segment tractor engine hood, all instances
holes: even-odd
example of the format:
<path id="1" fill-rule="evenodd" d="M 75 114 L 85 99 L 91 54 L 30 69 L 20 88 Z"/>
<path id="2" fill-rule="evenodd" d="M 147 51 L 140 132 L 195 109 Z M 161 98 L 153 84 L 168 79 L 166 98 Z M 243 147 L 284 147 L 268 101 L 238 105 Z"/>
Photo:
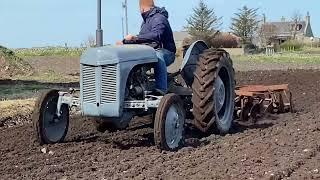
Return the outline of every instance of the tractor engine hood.
<path id="1" fill-rule="evenodd" d="M 155 50 L 152 47 L 144 45 L 122 45 L 120 46 L 107 46 L 95 48 L 90 48 L 87 50 L 82 54 L 80 63 L 83 64 L 94 66 L 101 66 L 109 64 L 116 64 L 124 62 L 135 61 L 148 60 L 151 62 L 158 62 Z"/>

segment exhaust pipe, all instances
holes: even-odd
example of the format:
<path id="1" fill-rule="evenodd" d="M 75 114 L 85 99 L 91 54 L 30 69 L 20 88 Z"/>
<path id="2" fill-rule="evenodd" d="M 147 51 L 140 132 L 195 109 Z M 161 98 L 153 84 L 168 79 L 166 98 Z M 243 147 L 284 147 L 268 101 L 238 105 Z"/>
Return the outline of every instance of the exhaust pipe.
<path id="1" fill-rule="evenodd" d="M 102 47 L 103 45 L 103 31 L 101 27 L 101 0 L 97 0 L 97 23 L 96 38 L 96 46 L 98 47 Z"/>

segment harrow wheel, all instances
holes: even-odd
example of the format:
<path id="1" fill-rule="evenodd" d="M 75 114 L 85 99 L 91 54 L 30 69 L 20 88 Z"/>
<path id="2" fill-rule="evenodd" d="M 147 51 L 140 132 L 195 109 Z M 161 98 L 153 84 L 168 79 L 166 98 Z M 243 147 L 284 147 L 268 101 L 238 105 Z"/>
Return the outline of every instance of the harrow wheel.
<path id="1" fill-rule="evenodd" d="M 155 144 L 159 149 L 171 151 L 175 151 L 182 147 L 184 143 L 185 117 L 186 117 L 184 108 L 183 103 L 179 96 L 174 94 L 168 94 L 163 97 L 160 103 L 155 116 L 154 125 L 154 138 Z"/>
<path id="2" fill-rule="evenodd" d="M 41 144 L 51 144 L 63 142 L 67 133 L 69 124 L 69 109 L 68 105 L 62 105 L 60 111 L 61 115 L 59 118 L 57 115 L 57 106 L 59 95 L 59 91 L 55 90 L 50 90 L 43 92 L 36 102 L 35 108 L 32 117 L 34 127 L 36 134 L 36 140 Z"/>
<path id="3" fill-rule="evenodd" d="M 195 126 L 204 132 L 208 132 L 211 127 L 215 125 L 220 133 L 223 134 L 227 133 L 231 127 L 233 119 L 234 109 L 235 85 L 233 64 L 230 58 L 228 53 L 224 50 L 208 49 L 203 52 L 200 56 L 197 65 L 196 70 L 194 73 L 194 79 L 192 87 L 193 93 L 192 101 L 193 103 L 193 113 L 195 121 Z"/>

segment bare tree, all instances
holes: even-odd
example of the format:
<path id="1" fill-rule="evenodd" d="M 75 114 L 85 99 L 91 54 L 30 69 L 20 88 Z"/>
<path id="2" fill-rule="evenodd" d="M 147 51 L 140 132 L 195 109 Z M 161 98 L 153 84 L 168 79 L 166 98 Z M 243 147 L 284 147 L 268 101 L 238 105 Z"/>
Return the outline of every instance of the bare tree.
<path id="1" fill-rule="evenodd" d="M 269 46 L 267 45 L 272 45 L 273 39 L 275 35 L 276 31 L 276 27 L 272 24 L 266 22 L 266 16 L 267 15 L 263 14 L 263 20 L 261 24 L 260 22 L 259 30 L 258 28 L 257 34 L 259 38 L 260 42 L 260 44 L 264 47 Z"/>
<path id="2" fill-rule="evenodd" d="M 265 47 L 268 43 L 267 44 L 266 28 L 267 24 L 266 23 L 266 14 L 263 14 L 262 16 L 262 20 L 259 24 L 259 29 L 258 27 L 257 34 L 260 42 L 260 46 Z"/>
<path id="3" fill-rule="evenodd" d="M 86 47 L 95 47 L 96 45 L 96 40 L 94 36 L 93 35 L 89 35 L 87 39 L 84 44 L 85 44 Z"/>
<path id="4" fill-rule="evenodd" d="M 299 22 L 302 20 L 302 16 L 300 12 L 297 10 L 296 9 L 293 13 L 291 18 L 293 23 L 292 27 L 291 27 L 293 39 L 295 40 L 297 35 L 298 27 Z"/>

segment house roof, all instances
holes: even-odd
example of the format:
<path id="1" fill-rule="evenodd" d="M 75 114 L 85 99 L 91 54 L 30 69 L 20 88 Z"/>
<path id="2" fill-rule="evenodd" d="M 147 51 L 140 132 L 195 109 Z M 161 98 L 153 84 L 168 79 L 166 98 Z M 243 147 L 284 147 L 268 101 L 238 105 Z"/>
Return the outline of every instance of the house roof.
<path id="1" fill-rule="evenodd" d="M 268 22 L 262 25 L 263 31 L 265 34 L 270 36 L 285 37 L 292 36 L 292 34 L 294 31 L 295 23 L 293 22 Z M 304 34 L 305 32 L 306 27 L 307 23 L 305 21 L 301 21 L 297 23 L 296 32 L 298 34 Z"/>

